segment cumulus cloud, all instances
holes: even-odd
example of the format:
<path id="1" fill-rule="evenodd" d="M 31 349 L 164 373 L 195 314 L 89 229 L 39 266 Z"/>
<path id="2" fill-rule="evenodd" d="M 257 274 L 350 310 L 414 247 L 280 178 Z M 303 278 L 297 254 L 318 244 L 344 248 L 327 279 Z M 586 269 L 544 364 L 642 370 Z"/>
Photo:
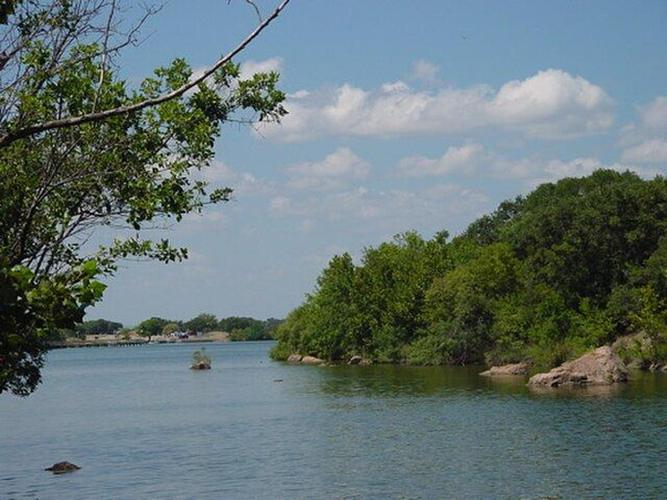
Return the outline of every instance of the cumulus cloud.
<path id="1" fill-rule="evenodd" d="M 639 108 L 638 113 L 638 122 L 630 124 L 624 128 L 621 143 L 624 148 L 621 156 L 623 161 L 641 163 L 667 163 L 667 116 L 667 97 L 659 96 L 648 104 Z"/>
<path id="2" fill-rule="evenodd" d="M 640 116 L 642 125 L 647 128 L 655 130 L 667 130 L 667 96 L 659 96 L 646 106 L 640 109 Z"/>
<path id="3" fill-rule="evenodd" d="M 441 157 L 433 159 L 422 156 L 415 156 L 404 158 L 398 162 L 397 171 L 398 175 L 410 177 L 442 175 L 446 174 L 455 173 L 472 174 L 476 169 L 479 163 L 484 157 L 484 148 L 476 143 L 459 147 L 449 147 Z"/>
<path id="4" fill-rule="evenodd" d="M 277 140 L 292 142 L 328 135 L 371 136 L 383 137 L 414 134 L 463 133 L 489 127 L 506 130 L 516 130 L 525 135 L 547 138 L 562 138 L 579 136 L 605 130 L 613 124 L 612 101 L 603 89 L 582 78 L 557 69 L 548 69 L 523 80 L 510 81 L 497 90 L 483 84 L 466 88 L 443 87 L 430 91 L 412 89 L 403 81 L 385 84 L 376 90 L 365 90 L 347 83 L 334 89 L 294 94 L 287 102 L 289 113 L 280 124 L 267 124 L 262 127 L 262 134 Z"/>
<path id="5" fill-rule="evenodd" d="M 450 218 L 456 218 L 458 222 L 467 221 L 479 215 L 489 208 L 489 199 L 485 194 L 456 184 L 447 183 L 431 185 L 417 190 L 394 189 L 386 190 L 361 187 L 348 188 L 324 193 L 317 196 L 292 197 L 288 202 L 282 199 L 270 202 L 269 211 L 273 216 L 301 218 L 310 228 L 315 221 L 321 221 L 325 223 L 346 223 L 361 231 L 369 230 L 366 223 L 372 223 L 373 231 L 385 231 L 390 235 L 413 228 L 438 230 L 452 222 Z"/>
<path id="6" fill-rule="evenodd" d="M 235 170 L 221 160 L 214 160 L 208 167 L 204 167 L 195 177 L 207 181 L 214 187 L 220 187 L 222 186 L 231 187 L 236 195 L 270 195 L 275 192 L 276 188 L 275 183 L 258 177 L 248 172 L 243 172 Z"/>
<path id="7" fill-rule="evenodd" d="M 439 83 L 439 79 L 438 76 L 439 72 L 439 68 L 437 65 L 425 60 L 418 60 L 413 64 L 412 71 L 412 75 L 413 79 L 421 81 L 427 84 L 432 84 Z"/>
<path id="8" fill-rule="evenodd" d="M 440 176 L 452 174 L 475 174 L 480 177 L 522 180 L 525 185 L 532 187 L 543 182 L 553 181 L 566 177 L 577 177 L 586 176 L 599 169 L 609 169 L 621 172 L 630 170 L 644 177 L 652 177 L 657 174 L 657 170 L 638 166 L 630 162 L 605 163 L 593 157 L 580 157 L 569 160 L 557 159 L 545 159 L 538 156 L 526 157 L 516 159 L 507 157 L 485 148 L 478 144 L 469 144 L 458 147 L 450 146 L 441 157 L 431 158 L 420 156 L 405 157 L 399 161 L 395 170 L 398 175 L 406 177 L 433 176 Z"/>
<path id="9" fill-rule="evenodd" d="M 248 60 L 242 63 L 240 67 L 240 79 L 246 79 L 250 78 L 257 73 L 266 73 L 274 71 L 282 71 L 283 58 L 276 57 L 260 61 Z"/>
<path id="10" fill-rule="evenodd" d="M 329 189 L 342 186 L 349 179 L 364 179 L 370 171 L 370 164 L 350 150 L 349 148 L 341 147 L 320 161 L 312 162 L 303 162 L 290 166 L 285 169 L 289 176 L 288 186 L 297 189 Z"/>
<path id="11" fill-rule="evenodd" d="M 642 163 L 667 163 L 667 139 L 656 139 L 647 140 L 637 145 L 625 149 L 622 154 L 622 161 Z"/>

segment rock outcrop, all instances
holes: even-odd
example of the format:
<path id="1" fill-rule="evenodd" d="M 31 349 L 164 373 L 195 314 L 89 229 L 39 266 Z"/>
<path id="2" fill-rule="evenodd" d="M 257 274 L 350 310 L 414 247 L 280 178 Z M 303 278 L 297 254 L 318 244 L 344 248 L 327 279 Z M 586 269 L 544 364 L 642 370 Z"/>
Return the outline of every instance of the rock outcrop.
<path id="1" fill-rule="evenodd" d="M 45 469 L 45 471 L 50 471 L 54 474 L 62 474 L 66 473 L 73 472 L 80 469 L 81 467 L 66 461 L 65 461 L 54 464 L 50 467 Z"/>
<path id="2" fill-rule="evenodd" d="M 298 354 L 294 353 L 296 354 L 292 354 L 287 358 L 287 362 L 290 363 L 299 363 L 302 361 L 303 357 L 302 355 Z"/>
<path id="3" fill-rule="evenodd" d="M 325 363 L 325 361 L 319 358 L 312 356 L 304 356 L 301 360 L 302 365 L 303 364 L 310 365 L 320 365 Z"/>
<path id="4" fill-rule="evenodd" d="M 481 372 L 480 375 L 485 376 L 523 376 L 528 374 L 529 367 L 529 363 L 516 363 L 499 366 L 493 366 L 488 370 Z"/>
<path id="5" fill-rule="evenodd" d="M 529 385 L 534 386 L 550 387 L 596 385 L 606 385 L 614 383 L 628 381 L 628 371 L 625 365 L 609 346 L 603 346 L 588 353 L 575 360 L 564 363 L 548 372 L 537 374 L 530 378 Z"/>

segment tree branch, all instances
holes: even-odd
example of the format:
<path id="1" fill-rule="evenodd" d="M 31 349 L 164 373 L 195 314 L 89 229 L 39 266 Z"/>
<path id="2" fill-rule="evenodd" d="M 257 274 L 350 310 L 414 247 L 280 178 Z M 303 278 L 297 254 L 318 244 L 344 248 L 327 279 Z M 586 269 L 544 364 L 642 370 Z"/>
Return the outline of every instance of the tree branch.
<path id="1" fill-rule="evenodd" d="M 115 116 L 135 112 L 150 107 L 155 106 L 179 97 L 205 80 L 239 53 L 257 37 L 281 12 L 291 0 L 283 0 L 281 4 L 238 45 L 230 52 L 221 58 L 210 68 L 197 78 L 168 93 L 133 104 L 68 118 L 52 120 L 6 133 L 0 137 L 0 148 L 5 147 L 17 140 L 49 130 L 71 127 L 91 122 L 103 120 Z"/>

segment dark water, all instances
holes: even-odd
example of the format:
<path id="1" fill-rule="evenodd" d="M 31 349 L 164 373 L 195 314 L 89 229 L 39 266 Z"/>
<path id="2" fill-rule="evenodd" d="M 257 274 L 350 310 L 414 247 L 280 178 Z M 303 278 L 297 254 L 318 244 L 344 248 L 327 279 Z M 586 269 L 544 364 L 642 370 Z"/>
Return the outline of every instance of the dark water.
<path id="1" fill-rule="evenodd" d="M 319 367 L 289 366 L 267 360 L 268 342 L 207 345 L 215 366 L 210 372 L 194 372 L 187 369 L 193 346 L 177 345 L 59 350 L 50 352 L 42 388 L 28 399 L 0 396 L 0 497 L 5 498 L 453 498 L 666 498 L 667 492 L 667 375 L 643 375 L 628 385 L 606 390 L 534 394 L 521 382 L 494 382 L 478 376 L 476 369 L 458 368 L 359 367 Z M 56 477 L 41 469 L 63 459 L 83 466 L 79 472 Z"/>

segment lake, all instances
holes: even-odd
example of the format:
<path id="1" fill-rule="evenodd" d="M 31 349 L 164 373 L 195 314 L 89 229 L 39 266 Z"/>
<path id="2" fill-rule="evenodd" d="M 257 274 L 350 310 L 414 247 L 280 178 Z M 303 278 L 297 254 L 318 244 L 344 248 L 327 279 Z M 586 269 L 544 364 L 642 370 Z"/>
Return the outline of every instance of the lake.
<path id="1" fill-rule="evenodd" d="M 387 366 L 353 367 L 291 366 L 269 360 L 270 342 L 206 344 L 214 369 L 201 372 L 188 370 L 191 353 L 199 347 L 185 344 L 55 350 L 48 355 L 42 386 L 30 398 L 0 397 L 0 497 L 53 499 L 116 498 L 510 498 L 665 497 L 667 493 L 667 374 L 639 374 L 629 384 L 605 389 L 538 393 L 529 392 L 523 381 L 494 381 L 477 375 L 479 368 L 434 368 Z M 82 466 L 82 470 L 57 477 L 42 469 L 64 459 Z"/>

